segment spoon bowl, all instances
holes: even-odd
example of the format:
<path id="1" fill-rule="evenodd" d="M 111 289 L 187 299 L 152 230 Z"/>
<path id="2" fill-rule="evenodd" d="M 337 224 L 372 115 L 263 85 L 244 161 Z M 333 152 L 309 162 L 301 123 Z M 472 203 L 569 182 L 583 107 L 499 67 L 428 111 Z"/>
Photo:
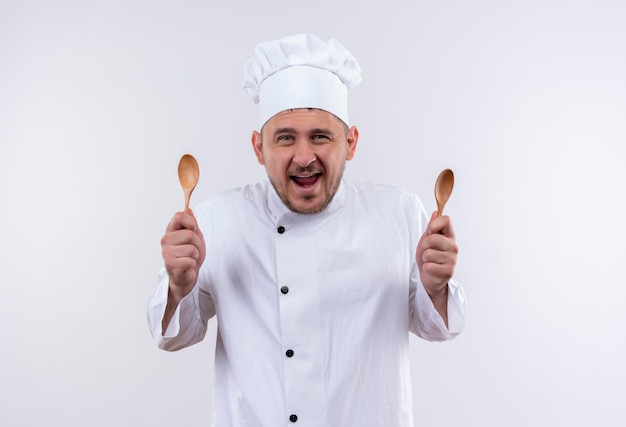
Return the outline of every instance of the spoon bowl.
<path id="1" fill-rule="evenodd" d="M 437 178 L 435 186 L 435 196 L 437 204 L 438 216 L 442 216 L 444 207 L 448 200 L 453 189 L 454 183 L 454 175 L 451 169 L 446 169 L 441 172 Z"/>
<path id="2" fill-rule="evenodd" d="M 179 180 L 184 192 L 185 198 L 185 205 L 184 212 L 189 213 L 189 203 L 191 195 L 197 184 L 199 179 L 199 167 L 195 158 L 189 154 L 185 154 L 180 159 L 178 167 L 178 174 Z"/>

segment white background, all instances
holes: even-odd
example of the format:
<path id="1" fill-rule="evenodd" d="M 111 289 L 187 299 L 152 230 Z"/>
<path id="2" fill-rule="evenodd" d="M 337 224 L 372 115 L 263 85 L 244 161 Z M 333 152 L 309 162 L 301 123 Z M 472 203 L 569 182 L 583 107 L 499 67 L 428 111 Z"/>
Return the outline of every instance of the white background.
<path id="1" fill-rule="evenodd" d="M 420 194 L 428 210 L 436 209 L 431 188 L 440 169 L 453 168 L 458 182 L 446 212 L 453 218 L 461 251 L 456 275 L 466 288 L 469 304 L 466 333 L 450 343 L 430 343 L 411 338 L 415 418 L 418 426 L 623 426 L 626 391 L 626 294 L 624 277 L 626 98 L 626 3 L 619 1 L 388 1 L 380 4 L 358 0 L 306 1 L 0 1 L 0 424 L 4 426 L 207 426 L 211 410 L 214 324 L 205 342 L 174 354 L 158 350 L 148 332 L 144 308 L 161 264 L 159 240 L 170 217 L 184 202 L 175 171 L 181 154 L 189 152 L 198 157 L 202 176 L 192 202 L 218 191 L 266 178 L 263 168 L 256 163 L 248 140 L 257 123 L 257 109 L 241 88 L 242 66 L 256 43 L 303 31 L 336 38 L 357 57 L 363 70 L 363 83 L 351 92 L 351 117 L 362 133 L 357 154 L 347 170 L 366 180 L 396 185 Z"/>

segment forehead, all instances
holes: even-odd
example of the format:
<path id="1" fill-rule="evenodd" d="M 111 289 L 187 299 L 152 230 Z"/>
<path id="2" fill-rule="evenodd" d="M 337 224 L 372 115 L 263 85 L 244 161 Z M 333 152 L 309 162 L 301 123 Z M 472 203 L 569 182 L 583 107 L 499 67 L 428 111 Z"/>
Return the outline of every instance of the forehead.
<path id="1" fill-rule="evenodd" d="M 276 114 L 263 126 L 263 130 L 271 130 L 279 128 L 290 128 L 304 130 L 311 128 L 325 128 L 329 129 L 340 128 L 343 126 L 343 122 L 332 114 L 324 110 L 309 108 L 299 108 L 282 111 Z"/>

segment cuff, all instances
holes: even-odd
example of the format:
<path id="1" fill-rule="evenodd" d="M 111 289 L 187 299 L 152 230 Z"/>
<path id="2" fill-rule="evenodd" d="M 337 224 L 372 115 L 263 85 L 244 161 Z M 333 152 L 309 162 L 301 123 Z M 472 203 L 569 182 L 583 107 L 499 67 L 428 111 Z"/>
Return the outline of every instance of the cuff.
<path id="1" fill-rule="evenodd" d="M 448 285 L 448 299 L 447 303 L 448 325 L 448 331 L 454 335 L 460 334 L 464 330 L 465 324 L 466 301 L 463 289 L 457 282 L 451 279 Z"/>

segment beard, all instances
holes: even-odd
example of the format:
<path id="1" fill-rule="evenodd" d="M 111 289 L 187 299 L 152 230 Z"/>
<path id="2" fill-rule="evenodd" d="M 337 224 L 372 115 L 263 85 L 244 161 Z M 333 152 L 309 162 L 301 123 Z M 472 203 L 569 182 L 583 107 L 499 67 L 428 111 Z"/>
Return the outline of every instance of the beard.
<path id="1" fill-rule="evenodd" d="M 324 190 L 323 197 L 320 203 L 305 209 L 296 207 L 289 199 L 286 191 L 280 191 L 278 186 L 274 179 L 268 174 L 269 181 L 282 202 L 291 212 L 302 214 L 316 214 L 321 212 L 330 204 L 338 190 L 345 170 L 345 163 L 336 179 L 332 182 L 328 191 Z M 305 168 L 301 168 L 295 173 L 305 173 L 314 171 L 312 167 Z M 316 196 L 313 195 L 309 196 L 305 196 L 302 198 L 306 201 L 314 199 Z"/>

